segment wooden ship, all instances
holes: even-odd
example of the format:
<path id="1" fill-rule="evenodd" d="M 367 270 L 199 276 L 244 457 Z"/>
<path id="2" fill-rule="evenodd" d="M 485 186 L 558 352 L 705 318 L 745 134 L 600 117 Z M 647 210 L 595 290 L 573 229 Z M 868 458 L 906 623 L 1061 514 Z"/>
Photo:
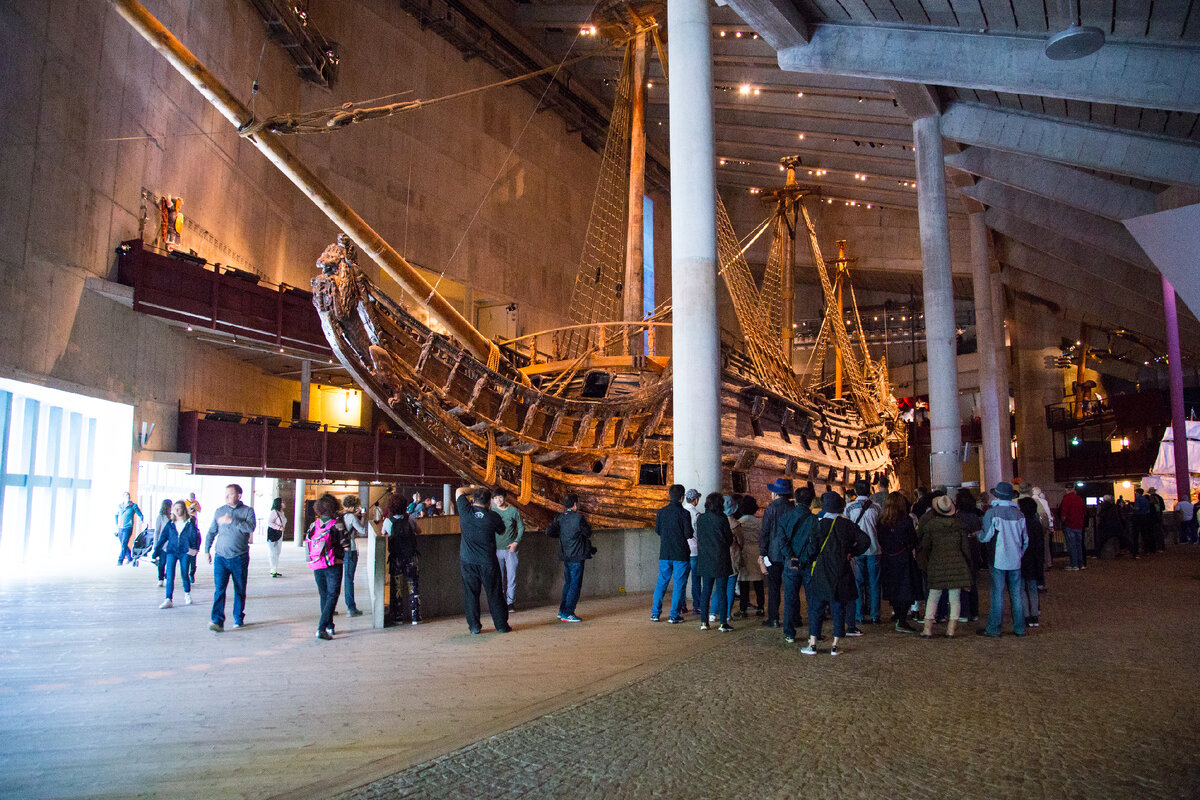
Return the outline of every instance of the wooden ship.
<path id="1" fill-rule="evenodd" d="M 560 511 L 564 492 L 578 493 L 581 509 L 599 527 L 641 527 L 651 524 L 673 481 L 671 363 L 655 346 L 670 329 L 668 305 L 642 316 L 639 296 L 630 304 L 625 279 L 641 272 L 640 244 L 644 153 L 641 100 L 647 43 L 658 42 L 653 19 L 617 4 L 604 29 L 625 39 L 625 57 L 584 250 L 574 288 L 568 326 L 499 342 L 487 340 L 359 217 L 283 147 L 273 125 L 257 122 L 176 39 L 134 2 L 114 0 L 119 11 L 345 232 L 317 261 L 321 274 L 313 280 L 314 302 L 334 353 L 357 383 L 390 418 L 466 481 L 507 488 L 530 519 L 543 523 Z M 763 277 L 755 279 L 718 197 L 718 256 L 742 333 L 741 346 L 722 346 L 722 490 L 759 493 L 778 476 L 840 489 L 860 479 L 876 481 L 892 473 L 889 440 L 903 440 L 884 362 L 871 360 L 857 314 L 845 325 L 842 307 L 849 260 L 824 261 L 804 199 L 813 192 L 795 181 L 797 160 L 785 160 L 786 185 L 765 195 L 770 214 L 758 231 L 774 237 Z M 804 378 L 791 369 L 794 265 L 797 238 L 805 236 L 826 300 L 826 314 Z M 358 267 L 359 251 L 364 251 L 406 290 L 407 304 L 389 296 Z M 824 386 L 827 353 L 833 353 L 835 381 Z M 414 309 L 421 308 L 442 331 L 420 322 Z"/>

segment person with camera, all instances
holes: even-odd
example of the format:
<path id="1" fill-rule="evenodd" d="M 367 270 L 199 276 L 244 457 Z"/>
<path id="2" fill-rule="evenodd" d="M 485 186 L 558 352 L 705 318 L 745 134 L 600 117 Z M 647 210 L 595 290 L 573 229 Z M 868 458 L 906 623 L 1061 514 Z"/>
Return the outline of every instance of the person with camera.
<path id="1" fill-rule="evenodd" d="M 455 499 L 461 529 L 460 546 L 460 571 L 463 589 L 464 611 L 471 634 L 481 634 L 479 592 L 485 592 L 491 617 L 498 633 L 509 633 L 512 629 L 508 622 L 507 604 L 501 581 L 495 549 L 495 537 L 504 533 L 504 520 L 490 507 L 492 494 L 489 488 L 478 486 L 468 486 L 457 489 Z"/>
<path id="2" fill-rule="evenodd" d="M 558 617 L 560 621 L 574 623 L 582 622 L 575 612 L 580 595 L 585 562 L 596 553 L 596 548 L 591 545 L 591 526 L 577 509 L 578 499 L 575 493 L 565 493 L 563 500 L 564 512 L 558 515 L 547 528 L 546 532 L 549 537 L 559 539 L 559 557 L 564 566 L 564 584 Z"/>

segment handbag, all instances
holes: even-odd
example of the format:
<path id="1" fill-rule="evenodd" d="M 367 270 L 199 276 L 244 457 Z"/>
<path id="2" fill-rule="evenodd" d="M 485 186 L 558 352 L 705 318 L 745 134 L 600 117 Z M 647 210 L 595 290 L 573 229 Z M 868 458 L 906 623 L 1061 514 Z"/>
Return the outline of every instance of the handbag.
<path id="1" fill-rule="evenodd" d="M 281 529 L 272 528 L 268 527 L 267 538 L 268 542 L 277 542 L 282 540 L 283 532 Z"/>

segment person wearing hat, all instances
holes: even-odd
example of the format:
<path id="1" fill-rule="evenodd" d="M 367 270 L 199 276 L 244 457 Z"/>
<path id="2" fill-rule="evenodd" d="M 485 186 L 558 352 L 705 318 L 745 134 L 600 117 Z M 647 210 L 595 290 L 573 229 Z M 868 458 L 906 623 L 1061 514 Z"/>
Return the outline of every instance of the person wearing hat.
<path id="1" fill-rule="evenodd" d="M 693 528 L 690 515 L 683 507 L 685 487 L 676 483 L 668 488 L 669 503 L 656 513 L 655 531 L 660 538 L 659 573 L 652 601 L 651 621 L 659 622 L 663 598 L 668 583 L 672 583 L 672 595 L 669 624 L 683 623 L 682 608 L 685 586 L 690 570 L 690 552 L 688 540 L 693 538 Z"/>
<path id="2" fill-rule="evenodd" d="M 955 517 L 956 509 L 954 502 L 948 495 L 941 495 L 933 500 L 933 514 L 922 521 L 918 529 L 918 560 L 926 564 L 927 581 L 929 589 L 922 638 L 931 639 L 938 604 L 944 590 L 949 593 L 949 613 L 946 634 L 947 638 L 953 638 L 961 609 L 961 590 L 971 584 L 967 533 L 960 520 Z"/>
<path id="3" fill-rule="evenodd" d="M 778 478 L 767 487 L 773 499 L 764 511 L 759 540 L 759 551 L 761 568 L 767 579 L 767 602 L 766 619 L 762 622 L 763 626 L 776 628 L 780 626 L 779 611 L 783 569 L 782 539 L 779 521 L 786 512 L 792 508 L 792 499 L 793 485 L 790 479 Z"/>
<path id="4" fill-rule="evenodd" d="M 870 538 L 872 544 L 865 553 L 858 557 L 856 575 L 858 583 L 858 595 L 856 600 L 853 630 L 860 624 L 867 623 L 876 625 L 881 623 L 881 597 L 880 593 L 879 550 L 876 529 L 880 508 L 869 495 L 869 483 L 863 479 L 854 483 L 855 499 L 846 505 L 845 516 L 859 526 Z"/>
<path id="5" fill-rule="evenodd" d="M 807 586 L 809 621 L 809 642 L 800 652 L 806 655 L 817 654 L 816 644 L 820 635 L 822 615 L 829 608 L 835 629 L 830 654 L 837 656 L 839 640 L 846 635 L 845 616 L 847 606 L 857 595 L 850 559 L 862 554 L 870 545 L 870 539 L 858 526 L 843 516 L 845 501 L 837 492 L 827 491 L 822 497 L 822 511 L 818 518 L 808 523 L 812 529 L 799 560 L 802 569 L 809 573 Z"/>
<path id="6" fill-rule="evenodd" d="M 1026 632 L 1022 587 L 1021 559 L 1028 546 L 1028 536 L 1024 516 L 1015 502 L 1016 493 L 1009 482 L 999 482 L 991 492 L 994 499 L 984 518 L 979 539 L 981 543 L 995 542 L 995 555 L 990 571 L 991 583 L 989 612 L 987 626 L 978 630 L 978 634 L 993 637 L 1001 636 L 1004 591 L 1007 585 L 1013 621 L 1013 631 L 1018 636 L 1024 636 Z"/>

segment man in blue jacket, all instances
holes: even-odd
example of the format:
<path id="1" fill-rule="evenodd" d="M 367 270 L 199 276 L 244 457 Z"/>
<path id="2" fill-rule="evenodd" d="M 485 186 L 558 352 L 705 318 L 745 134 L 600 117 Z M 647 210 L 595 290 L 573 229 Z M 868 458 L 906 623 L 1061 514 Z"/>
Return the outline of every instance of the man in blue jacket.
<path id="1" fill-rule="evenodd" d="M 1021 560 L 1029 542 L 1024 516 L 1016 504 L 1014 487 L 1009 482 L 1001 482 L 990 492 L 995 498 L 983 519 L 979 542 L 984 543 L 995 540 L 995 555 L 991 571 L 990 609 L 986 628 L 978 629 L 977 634 L 998 638 L 1001 634 L 1004 590 L 1006 585 L 1009 593 L 1015 636 L 1024 636 L 1026 623 L 1023 606 Z"/>
<path id="2" fill-rule="evenodd" d="M 133 562 L 130 542 L 133 537 L 133 517 L 136 516 L 144 525 L 144 516 L 137 504 L 131 501 L 130 493 L 126 492 L 116 514 L 116 519 L 121 550 L 118 559 L 117 565 L 121 566 L 127 557 L 132 565 Z"/>
<path id="3" fill-rule="evenodd" d="M 590 525 L 577 509 L 578 499 L 575 493 L 566 493 L 563 500 L 564 512 L 556 517 L 545 530 L 548 536 L 559 540 L 559 557 L 564 566 L 564 584 L 558 617 L 560 621 L 575 623 L 582 621 L 576 614 L 585 563 L 593 554 Z"/>
<path id="4" fill-rule="evenodd" d="M 686 487 L 676 484 L 668 488 L 669 503 L 656 513 L 655 531 L 660 537 L 659 573 L 652 601 L 651 620 L 657 623 L 660 619 L 663 596 L 668 583 L 673 581 L 671 611 L 668 622 L 672 624 L 683 623 L 682 606 L 686 583 L 690 570 L 690 552 L 688 541 L 693 535 L 691 516 L 682 506 Z"/>

